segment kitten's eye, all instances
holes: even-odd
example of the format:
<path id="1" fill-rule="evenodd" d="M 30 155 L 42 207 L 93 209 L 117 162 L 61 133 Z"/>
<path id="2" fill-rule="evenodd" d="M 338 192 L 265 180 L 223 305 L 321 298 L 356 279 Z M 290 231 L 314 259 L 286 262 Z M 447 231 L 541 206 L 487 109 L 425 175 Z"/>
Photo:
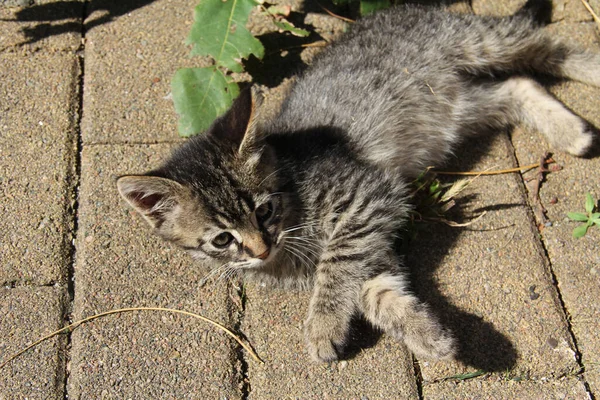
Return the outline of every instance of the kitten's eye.
<path id="1" fill-rule="evenodd" d="M 222 232 L 222 233 L 216 236 L 212 241 L 212 243 L 215 247 L 220 248 L 224 248 L 228 246 L 234 239 L 232 235 L 228 232 Z"/>
<path id="2" fill-rule="evenodd" d="M 256 208 L 255 213 L 256 217 L 259 222 L 264 222 L 268 220 L 273 214 L 273 210 L 274 210 L 273 204 L 271 200 L 270 200 Z"/>

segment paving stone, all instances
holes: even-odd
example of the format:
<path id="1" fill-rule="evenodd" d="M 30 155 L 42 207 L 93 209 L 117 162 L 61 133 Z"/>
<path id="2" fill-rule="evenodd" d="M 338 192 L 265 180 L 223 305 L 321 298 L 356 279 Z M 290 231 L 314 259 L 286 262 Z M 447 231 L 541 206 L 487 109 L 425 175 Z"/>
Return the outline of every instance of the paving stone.
<path id="1" fill-rule="evenodd" d="M 74 174 L 73 161 L 76 151 L 74 147 L 74 132 L 78 103 L 76 99 L 78 64 L 75 56 L 64 54 L 47 55 L 39 53 L 27 58 L 7 53 L 0 55 L 0 154 L 0 185 L 2 189 L 0 196 L 0 250 L 2 255 L 0 265 L 0 282 L 44 284 L 65 281 L 71 239 L 72 217 L 66 212 L 71 203 L 71 178 Z"/>
<path id="2" fill-rule="evenodd" d="M 548 212 L 547 216 L 553 225 L 542 230 L 542 235 L 571 323 L 585 369 L 585 377 L 596 397 L 600 394 L 600 332 L 597 325 L 600 320 L 600 258 L 598 247 L 600 240 L 600 230 L 593 226 L 585 237 L 578 239 L 572 238 L 572 231 L 578 224 L 569 220 L 566 216 L 567 212 L 584 212 L 585 193 L 590 192 L 597 201 L 600 197 L 600 160 L 597 149 L 593 158 L 589 159 L 576 158 L 561 152 L 555 152 L 554 159 L 564 167 L 561 171 L 547 175 L 546 181 L 541 188 L 541 199 Z M 600 127 L 600 89 L 573 82 L 565 82 L 550 88 L 554 95 L 571 109 L 588 120 L 596 127 Z M 535 159 L 535 155 L 548 148 L 547 144 L 536 134 L 517 130 L 512 137 L 520 164 L 526 164 Z M 593 24 L 557 24 L 553 27 L 561 34 L 570 33 L 570 37 L 577 40 L 582 46 L 598 51 L 600 44 L 594 30 Z"/>
<path id="3" fill-rule="evenodd" d="M 554 0 L 552 3 L 552 10 L 551 19 L 553 22 L 562 21 L 576 22 L 585 21 L 591 21 L 593 18 L 580 0 L 576 1 L 570 0 Z M 474 12 L 481 15 L 506 16 L 515 14 L 526 2 L 526 0 L 509 0 L 505 1 L 483 0 L 473 0 L 472 5 Z M 600 0 L 589 0 L 588 2 L 597 13 L 600 8 Z"/>
<path id="4" fill-rule="evenodd" d="M 515 14 L 526 2 L 526 0 L 508 0 L 504 1 L 486 0 L 472 0 L 471 5 L 475 14 L 482 15 L 504 16 L 511 15 Z"/>
<path id="5" fill-rule="evenodd" d="M 169 307 L 198 313 L 230 326 L 230 306 L 228 289 L 224 284 L 199 287 L 205 272 L 185 254 L 154 237 L 143 220 L 131 211 L 117 193 L 115 182 L 117 176 L 126 173 L 142 172 L 154 166 L 170 152 L 170 146 L 164 145 L 116 146 L 102 145 L 86 146 L 82 154 L 82 182 L 80 192 L 79 225 L 75 271 L 75 291 L 74 318 L 78 319 L 115 308 L 147 306 Z M 187 317 L 163 313 L 137 312 L 97 320 L 75 331 L 72 337 L 72 359 L 68 393 L 72 398 L 163 398 L 239 398 L 235 342 L 228 336 L 204 322 Z"/>
<path id="6" fill-rule="evenodd" d="M 30 344 L 62 327 L 64 288 L 56 286 L 54 287 L 34 287 L 0 288 L 0 364 Z M 64 337 L 58 336 L 41 343 L 12 361 L 0 370 L 0 399 L 62 399 L 64 388 L 64 368 L 63 350 L 65 343 Z"/>
<path id="7" fill-rule="evenodd" d="M 251 387 L 249 399 L 278 399 L 282 398 L 305 399 L 373 399 L 418 398 L 411 357 L 402 345 L 386 336 L 377 341 L 378 336 L 363 329 L 357 330 L 353 335 L 353 342 L 360 344 L 351 353 L 357 353 L 355 357 L 348 360 L 330 364 L 321 364 L 312 362 L 304 347 L 302 327 L 308 307 L 310 293 L 261 288 L 253 284 L 248 284 L 246 288 L 247 300 L 243 325 L 243 330 L 260 356 L 265 362 L 264 366 L 248 360 L 248 377 Z"/>
<path id="8" fill-rule="evenodd" d="M 456 215 L 448 214 L 448 218 L 461 222 L 468 221 L 486 211 L 486 215 L 464 229 L 448 227 L 442 224 L 428 225 L 420 232 L 409 251 L 407 265 L 414 271 L 416 291 L 454 332 L 459 342 L 458 362 L 432 362 L 420 360 L 423 381 L 430 382 L 473 370 L 507 372 L 538 378 L 550 378 L 572 373 L 578 369 L 570 336 L 551 276 L 547 269 L 542 249 L 538 242 L 538 235 L 531 223 L 526 199 L 522 193 L 520 178 L 516 174 L 479 176 L 457 200 Z M 448 170 L 475 170 L 512 168 L 512 149 L 506 135 L 502 134 L 493 139 L 483 138 L 469 143 L 457 151 L 456 165 L 448 166 Z"/>
<path id="9" fill-rule="evenodd" d="M 590 399 L 582 382 L 574 377 L 550 382 L 519 382 L 512 380 L 475 380 L 455 383 L 449 382 L 425 385 L 423 389 L 423 399 L 428 400 L 446 400 L 456 399 L 491 400 L 536 399 L 585 400 Z"/>
<path id="10" fill-rule="evenodd" d="M 173 141 L 178 139 L 176 115 L 170 95 L 170 81 L 178 68 L 207 66 L 199 57 L 189 58 L 190 46 L 184 45 L 193 19 L 193 9 L 198 0 L 164 0 L 136 2 L 113 2 L 106 0 L 90 3 L 90 14 L 85 22 L 88 30 L 86 35 L 85 64 L 84 114 L 82 123 L 84 143 L 111 143 Z"/>
<path id="11" fill-rule="evenodd" d="M 572 22 L 591 21 L 593 20 L 591 13 L 586 9 L 581 0 L 577 1 L 567 0 L 553 0 L 552 18 L 551 16 L 553 22 L 564 21 Z M 597 14 L 600 9 L 600 0 L 587 0 L 588 3 Z"/>
<path id="12" fill-rule="evenodd" d="M 0 2 L 0 51 L 36 51 L 42 49 L 48 52 L 63 50 L 77 50 L 81 44 L 81 40 L 83 8 L 83 0 L 77 0 L 65 1 L 55 0 L 53 1 L 37 1 L 33 5 L 25 7 L 14 7 L 21 5 L 28 5 L 30 1 L 16 1 L 5 6 L 14 6 L 6 9 Z"/>

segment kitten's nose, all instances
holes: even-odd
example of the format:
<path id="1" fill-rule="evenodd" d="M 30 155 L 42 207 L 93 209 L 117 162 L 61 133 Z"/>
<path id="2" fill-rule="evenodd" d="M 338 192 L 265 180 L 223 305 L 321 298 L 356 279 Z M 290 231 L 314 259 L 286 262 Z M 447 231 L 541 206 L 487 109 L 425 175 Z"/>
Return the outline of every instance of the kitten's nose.
<path id="1" fill-rule="evenodd" d="M 265 241 L 262 236 L 259 232 L 254 232 L 252 233 L 242 233 L 242 242 L 244 251 L 252 258 L 258 258 L 264 260 L 269 256 L 270 252 L 269 245 Z"/>
<path id="2" fill-rule="evenodd" d="M 268 249 L 266 251 L 256 257 L 262 260 L 264 260 L 268 257 L 270 253 Z"/>

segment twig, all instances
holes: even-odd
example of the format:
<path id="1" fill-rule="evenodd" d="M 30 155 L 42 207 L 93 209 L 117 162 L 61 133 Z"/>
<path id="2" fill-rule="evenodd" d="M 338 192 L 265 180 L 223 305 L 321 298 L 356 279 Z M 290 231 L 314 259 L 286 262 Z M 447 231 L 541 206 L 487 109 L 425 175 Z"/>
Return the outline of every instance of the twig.
<path id="1" fill-rule="evenodd" d="M 594 11 L 587 1 L 588 0 L 581 0 L 584 5 L 590 13 L 595 21 L 599 29 L 600 29 L 600 18 Z"/>
<path id="2" fill-rule="evenodd" d="M 57 335 L 74 329 L 84 323 L 109 315 L 127 312 L 140 311 L 162 311 L 181 314 L 193 317 L 207 322 L 223 331 L 239 343 L 245 350 L 249 352 L 254 359 L 260 363 L 264 363 L 252 349 L 249 345 L 246 344 L 232 332 L 221 324 L 203 316 L 189 312 L 175 309 L 155 307 L 138 307 L 134 308 L 127 308 L 111 310 L 103 313 L 97 314 L 75 322 L 49 334 L 11 356 L 0 365 L 0 369 L 4 368 L 7 364 L 27 351 L 41 343 Z"/>
<path id="3" fill-rule="evenodd" d="M 353 23 L 356 21 L 349 18 L 338 15 L 329 10 L 319 3 L 317 1 L 317 3 L 325 12 L 331 16 L 342 20 L 346 22 Z"/>
<path id="4" fill-rule="evenodd" d="M 535 177 L 530 181 L 531 183 L 529 192 L 534 214 L 538 222 L 538 228 L 541 229 L 550 221 L 546 216 L 547 211 L 543 205 L 540 198 L 540 188 L 545 177 L 544 173 L 562 169 L 559 164 L 551 169 L 546 168 L 547 165 L 555 161 L 550 158 L 550 153 L 546 153 L 540 157 L 539 167 Z"/>
<path id="5" fill-rule="evenodd" d="M 510 173 L 517 172 L 525 172 L 531 169 L 540 167 L 540 165 L 545 165 L 555 163 L 554 159 L 544 160 L 544 164 L 537 163 L 521 167 L 506 169 L 490 171 L 475 172 L 471 171 L 467 172 L 457 172 L 439 171 L 433 170 L 434 173 L 441 175 L 457 175 L 462 176 L 485 175 L 494 175 Z"/>

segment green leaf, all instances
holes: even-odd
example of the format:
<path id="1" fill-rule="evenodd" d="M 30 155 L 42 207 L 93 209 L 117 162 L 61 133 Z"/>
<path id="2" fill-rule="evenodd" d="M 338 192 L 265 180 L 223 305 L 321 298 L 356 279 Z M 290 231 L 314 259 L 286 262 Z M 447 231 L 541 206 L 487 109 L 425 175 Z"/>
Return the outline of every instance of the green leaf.
<path id="1" fill-rule="evenodd" d="M 571 220 L 577 221 L 584 222 L 588 221 L 589 218 L 587 214 L 581 213 L 568 212 L 567 215 Z"/>
<path id="2" fill-rule="evenodd" d="M 586 193 L 586 196 L 585 209 L 588 214 L 593 212 L 594 207 L 594 201 L 590 193 Z"/>
<path id="3" fill-rule="evenodd" d="M 370 14 L 378 10 L 388 8 L 391 6 L 390 0 L 360 0 L 360 14 L 363 16 Z"/>
<path id="4" fill-rule="evenodd" d="M 279 30 L 284 31 L 290 32 L 292 34 L 296 36 L 303 37 L 309 36 L 310 32 L 306 30 L 299 28 L 295 27 L 293 24 L 286 20 L 282 18 L 280 21 L 274 20 L 273 22 L 277 27 Z"/>
<path id="5" fill-rule="evenodd" d="M 232 103 L 239 93 L 239 87 L 217 67 L 209 67 L 207 68 L 191 68 L 179 69 L 175 74 L 171 83 L 173 99 L 176 111 L 180 116 L 178 127 L 180 135 L 186 137 L 202 132 L 208 128 L 216 118 L 228 110 Z"/>
<path id="6" fill-rule="evenodd" d="M 573 237 L 576 238 L 580 238 L 584 236 L 587 233 L 588 225 L 586 224 L 576 227 L 573 231 Z"/>
<path id="7" fill-rule="evenodd" d="M 205 56 L 209 55 L 214 58 L 216 65 L 226 68 L 234 72 L 243 72 L 241 60 L 253 54 L 258 58 L 262 58 L 264 54 L 264 48 L 260 41 L 254 37 L 246 28 L 249 15 L 252 9 L 257 3 L 253 0 L 202 0 L 195 9 L 194 22 L 188 38 L 188 43 L 194 44 L 191 54 Z"/>

